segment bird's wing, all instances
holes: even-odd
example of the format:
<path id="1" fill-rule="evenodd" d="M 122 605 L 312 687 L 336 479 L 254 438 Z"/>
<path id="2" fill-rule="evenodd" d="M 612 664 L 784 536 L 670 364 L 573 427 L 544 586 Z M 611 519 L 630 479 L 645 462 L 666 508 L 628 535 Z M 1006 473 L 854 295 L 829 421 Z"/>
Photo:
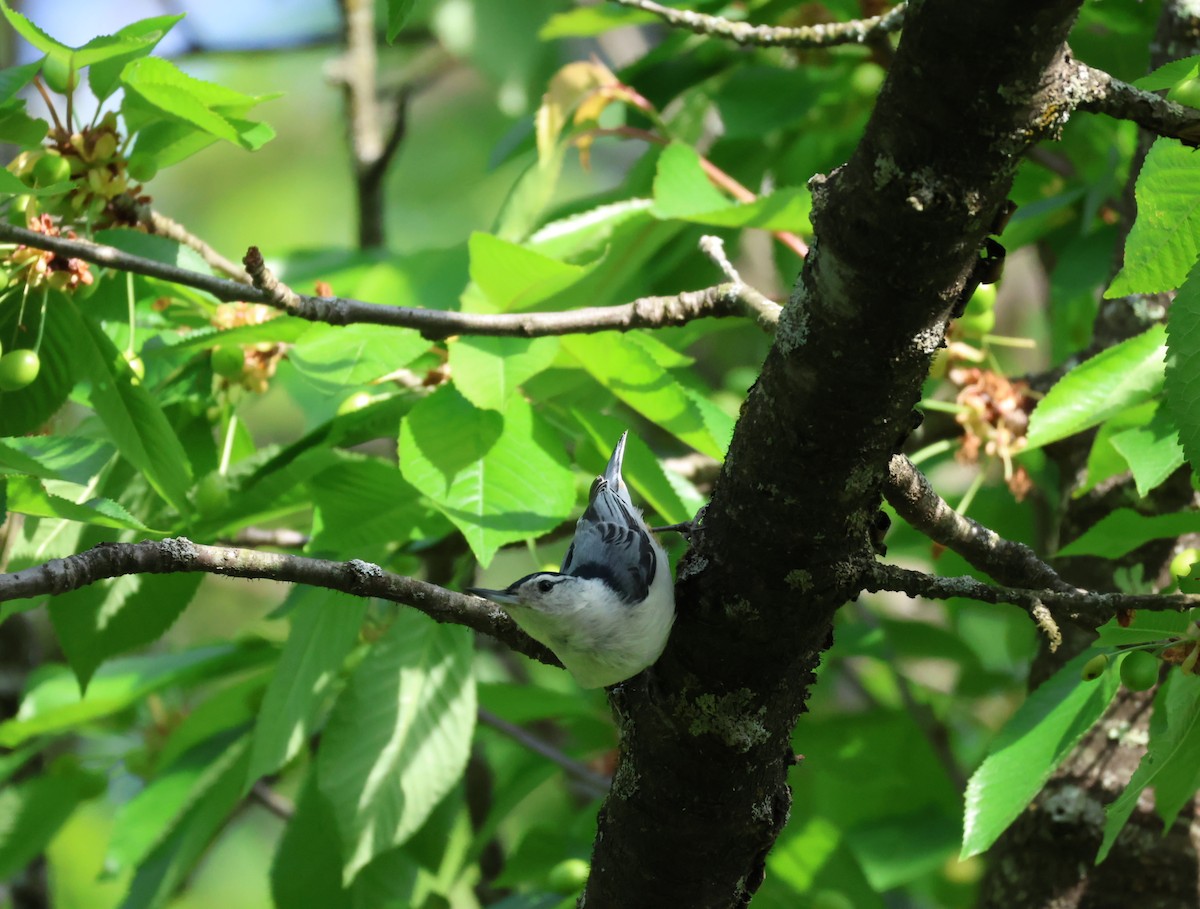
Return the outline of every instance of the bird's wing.
<path id="1" fill-rule="evenodd" d="M 595 577 L 604 580 L 628 602 L 635 603 L 645 599 L 657 567 L 657 556 L 652 542 L 633 506 L 613 490 L 603 478 L 597 478 L 593 486 L 588 508 L 578 523 L 575 536 L 561 569 L 563 573 L 579 577 Z"/>

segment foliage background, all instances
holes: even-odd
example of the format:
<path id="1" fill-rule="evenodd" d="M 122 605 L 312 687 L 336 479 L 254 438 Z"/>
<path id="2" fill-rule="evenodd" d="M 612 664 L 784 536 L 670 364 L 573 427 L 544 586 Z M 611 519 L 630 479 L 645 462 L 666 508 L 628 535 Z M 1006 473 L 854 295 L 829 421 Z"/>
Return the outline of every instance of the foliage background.
<path id="1" fill-rule="evenodd" d="M 812 700 L 794 738 L 806 761 L 792 773 L 794 822 L 779 840 L 754 906 L 969 906 L 983 868 L 978 858 L 960 860 L 963 785 L 1023 696 L 1037 638 L 1026 616 L 1014 608 L 955 601 L 940 604 L 874 595 L 842 609 Z M 191 36 L 208 47 L 179 61 L 192 74 L 251 93 L 286 91 L 261 111 L 279 137 L 254 156 L 220 144 L 161 174 L 151 186 L 156 205 L 227 254 L 259 244 L 297 285 L 323 274 L 316 264 L 353 245 L 352 183 L 338 94 L 322 74 L 335 46 L 289 47 L 333 31 L 336 20 L 323 4 L 295 3 L 300 18 L 273 12 L 257 23 L 229 13 Z M 532 158 L 531 117 L 553 72 L 597 49 L 588 39 L 542 40 L 538 30 L 570 5 L 550 0 L 517 4 L 449 0 L 418 4 L 412 22 L 449 50 L 454 62 L 412 105 L 406 141 L 387 182 L 389 248 L 398 255 L 460 248 L 474 231 L 490 229 Z M 748 186 L 797 187 L 844 162 L 860 133 L 879 83 L 879 71 L 858 48 L 808 54 L 745 52 L 673 34 L 658 55 L 625 76 L 664 110 L 678 91 L 716 101 L 725 134 L 706 154 Z M 471 769 L 395 861 L 420 879 L 410 904 L 468 906 L 515 888 L 506 907 L 555 905 L 550 870 L 589 853 L 598 801 L 586 785 L 495 730 L 479 726 Z M 1009 371 L 1034 370 L 1060 361 L 1086 343 L 1117 232 L 1113 205 L 1126 181 L 1137 135 L 1133 124 L 1076 116 L 1055 151 L 1075 166 L 1067 177 L 1035 161 L 1024 165 L 1013 195 L 1020 209 L 1004 236 L 1011 261 L 999 295 L 997 333 L 1035 339 L 1034 353 L 992 346 L 988 354 Z M 129 711 L 52 745 L 103 776 L 104 792 L 82 802 L 49 844 L 46 859 L 56 907 L 121 905 L 130 872 L 98 883 L 115 818 L 140 785 L 137 765 L 208 704 L 255 686 L 254 671 L 154 694 Z M 580 691 L 564 674 L 523 660 L 515 672 L 496 651 L 481 644 L 479 704 L 503 719 L 532 726 L 574 760 L 607 772 L 615 743 L 602 694 Z M 279 818 L 248 800 L 201 858 L 188 887 L 170 906 L 271 906 L 272 879 L 262 872 L 288 844 Z M 251 638 L 282 642 L 292 621 L 278 612 L 286 587 L 209 578 L 154 651 Z M 924 465 L 947 500 L 971 493 L 970 513 L 1003 535 L 1045 549 L 1058 479 L 1036 456 L 1024 462 L 1036 480 L 1032 498 L 1018 507 L 993 464 L 979 487 L 977 467 L 958 464 L 947 450 Z M 768 340 L 751 325 L 724 320 L 656 334 L 691 360 L 675 371 L 719 406 L 728 424 L 764 356 Z M 314 384 L 285 360 L 268 393 L 241 401 L 237 411 L 257 447 L 288 443 L 332 419 L 343 400 L 370 385 Z M 1071 41 L 1080 57 L 1127 80 L 1143 74 L 1157 4 L 1091 3 Z M 657 155 L 631 143 L 600 142 L 586 171 L 572 153 L 550 210 L 556 216 L 591 206 L 606 194 L 648 190 Z M 713 265 L 694 251 L 699 234 L 715 230 L 679 219 L 658 255 L 627 278 L 625 298 L 711 284 Z M 778 298 L 790 287 L 801 261 L 762 232 L 723 232 L 750 282 Z M 971 571 L 953 552 L 932 557 L 930 542 L 899 522 L 887 541 L 894 560 L 955 575 Z M 579 402 L 621 415 L 601 424 L 600 437 L 626 421 L 661 456 L 685 453 L 679 440 L 614 405 L 608 392 L 579 391 Z M 29 4 L 26 11 L 52 33 L 73 44 L 133 15 L 127 6 L 95 14 L 100 25 L 50 17 L 71 4 Z M 493 586 L 561 556 L 562 541 L 503 550 L 481 578 Z M 303 805 L 309 762 L 303 754 L 271 785 L 284 796 Z M 471 816 L 472 787 L 490 776 L 493 827 Z M 460 585 L 472 572 L 469 555 L 453 547 L 444 582 Z M 435 287 L 448 307 L 466 283 L 451 266 Z M 384 70 L 400 67 L 421 51 L 403 43 L 384 52 Z M 395 553 L 395 570 L 431 569 L 422 552 Z M 275 878 L 276 894 L 311 894 L 316 882 Z M 638 36 L 627 34 L 601 46 L 601 53 L 637 53 Z M 601 455 L 580 445 L 578 487 Z M 475 886 L 496 867 L 492 833 L 504 856 L 504 871 L 484 889 Z M 701 136 L 683 103 L 676 122 L 681 135 Z M 302 861 L 315 862 L 320 837 L 310 829 Z M 380 557 L 356 542 L 334 557 Z M 856 15 L 857 3 L 826 4 L 840 19 Z M 946 387 L 931 379 L 926 396 L 948 398 Z M 383 608 L 371 616 L 381 627 L 397 613 Z M 934 413 L 928 437 L 948 432 Z M 254 47 L 249 53 L 224 53 L 231 44 Z"/>

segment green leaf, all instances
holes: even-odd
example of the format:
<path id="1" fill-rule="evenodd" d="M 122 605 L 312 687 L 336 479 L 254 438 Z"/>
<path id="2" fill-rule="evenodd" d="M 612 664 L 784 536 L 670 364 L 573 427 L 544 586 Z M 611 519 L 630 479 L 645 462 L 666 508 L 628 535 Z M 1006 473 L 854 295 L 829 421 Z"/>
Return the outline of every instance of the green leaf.
<path id="1" fill-rule="evenodd" d="M 40 70 L 42 63 L 41 59 L 24 65 L 8 67 L 0 70 L 0 104 L 4 103 L 15 97 L 20 90 L 30 83 Z"/>
<path id="2" fill-rule="evenodd" d="M 1166 410 L 1178 428 L 1178 443 L 1195 471 L 1200 473 L 1200 268 L 1193 268 L 1171 305 L 1167 323 Z"/>
<path id="3" fill-rule="evenodd" d="M 1184 453 L 1180 444 L 1179 433 L 1171 420 L 1160 407 L 1147 425 L 1124 430 L 1111 436 L 1111 445 L 1124 458 L 1132 472 L 1139 496 L 1144 496 L 1162 483 L 1185 462 Z"/>
<path id="4" fill-rule="evenodd" d="M 1123 625 L 1114 617 L 1098 629 L 1098 636 L 1094 644 L 1095 648 L 1117 647 L 1159 641 L 1169 638 L 1183 636 L 1191 623 L 1191 619 L 1187 613 L 1137 610 L 1131 622 L 1127 625 Z"/>
<path id="5" fill-rule="evenodd" d="M 9 171 L 5 169 L 0 168 L 0 193 L 12 195 L 21 195 L 29 192 L 30 188 L 20 179 Z"/>
<path id="6" fill-rule="evenodd" d="M 201 573 L 155 575 L 145 574 L 129 575 L 100 582 L 56 596 L 49 603 L 50 616 L 63 650 L 82 687 L 86 687 L 98 667 L 107 659 L 154 642 L 171 627 L 192 600 L 203 578 Z"/>
<path id="7" fill-rule="evenodd" d="M 1135 191 L 1137 217 L 1126 241 L 1124 265 L 1103 296 L 1113 298 L 1138 293 L 1156 293 L 1177 289 L 1194 265 L 1200 248 L 1200 166 L 1191 149 L 1174 140 L 1159 138 L 1147 155 L 1138 176 Z"/>
<path id="8" fill-rule="evenodd" d="M 1169 683 L 1158 692 L 1155 701 L 1155 711 L 1166 711 L 1165 731 L 1155 734 L 1161 727 L 1155 723 L 1147 750 L 1124 791 L 1107 809 L 1103 839 L 1096 858 L 1097 865 L 1105 859 L 1136 806 L 1140 795 L 1147 786 L 1155 786 L 1156 807 L 1167 829 L 1172 824 L 1184 802 L 1193 799 L 1200 776 L 1200 679 L 1177 672 L 1171 674 Z"/>
<path id="9" fill-rule="evenodd" d="M 273 655 L 273 648 L 259 644 L 205 646 L 178 653 L 118 659 L 103 665 L 93 679 L 85 696 L 81 696 L 76 678 L 66 666 L 49 665 L 39 670 L 31 680 L 16 717 L 0 724 L 0 746 L 12 748 L 35 736 L 77 728 L 124 710 L 140 702 L 148 695 L 169 686 L 180 686 L 260 664 Z"/>
<path id="10" fill-rule="evenodd" d="M 488 310 L 496 312 L 525 311 L 554 296 L 579 281 L 588 274 L 591 268 L 562 262 L 492 235 L 476 232 L 469 240 L 470 277 L 484 297 Z"/>
<path id="11" fill-rule="evenodd" d="M 1195 75 L 1200 57 L 1194 56 L 1188 56 L 1160 66 L 1151 72 L 1136 79 L 1132 84 L 1137 87 L 1149 91 L 1158 91 L 1174 87 L 1178 82 Z"/>
<path id="12" fill-rule="evenodd" d="M 125 508 L 109 499 L 97 496 L 93 496 L 80 503 L 50 493 L 41 482 L 31 477 L 11 477 L 8 486 L 8 511 L 39 517 L 53 517 L 103 527 L 151 532 L 147 527 L 127 512 Z M 86 490 L 78 486 L 71 486 L 72 490 L 81 490 L 81 496 L 86 494 Z"/>
<path id="13" fill-rule="evenodd" d="M 714 186 L 703 170 L 699 154 L 690 146 L 673 141 L 661 154 L 658 160 L 653 193 L 654 201 L 653 214 L 660 219 L 685 218 L 730 207 L 730 200 Z"/>
<path id="14" fill-rule="evenodd" d="M 49 436 L 34 436 L 0 441 L 0 474 L 13 473 L 24 474 L 49 480 L 60 479 L 86 487 L 115 453 L 111 446 L 99 440 L 64 434 Z"/>
<path id="15" fill-rule="evenodd" d="M 350 386 L 369 383 L 408 364 L 430 348 L 432 344 L 415 331 L 386 330 L 377 325 L 359 324 L 344 327 L 318 324 L 310 327 L 296 342 L 289 355 L 290 360 L 303 375 L 319 388 L 327 392 Z"/>
<path id="16" fill-rule="evenodd" d="M 295 806 L 295 813 L 286 826 L 270 871 L 271 891 L 275 907 L 319 906 L 323 909 L 354 909 L 351 892 L 342 886 L 342 844 L 338 834 L 337 820 L 330 804 L 316 784 L 316 773 L 310 773 Z"/>
<path id="17" fill-rule="evenodd" d="M 236 751 L 235 760 L 222 759 L 223 769 L 206 789 L 203 798 L 196 799 L 167 836 L 150 853 L 137 869 L 121 909 L 150 909 L 166 905 L 169 897 L 183 884 L 214 838 L 226 824 L 231 814 L 241 802 L 241 784 L 244 779 L 248 757 L 248 741 L 244 738 L 232 748 Z"/>
<path id="18" fill-rule="evenodd" d="M 375 856 L 406 841 L 458 779 L 466 765 L 475 719 L 475 691 L 472 673 L 473 637 L 467 629 L 435 623 L 413 610 L 402 610 L 384 636 L 376 642 L 353 674 L 329 717 L 317 762 L 319 787 L 333 807 L 343 844 L 343 878 L 347 883 Z"/>
<path id="19" fill-rule="evenodd" d="M 246 789 L 260 778 L 274 772 L 293 758 L 316 730 L 344 660 L 358 640 L 361 624 L 366 615 L 367 601 L 350 595 L 309 587 L 296 587 L 288 598 L 292 606 L 290 632 L 265 694 L 255 727 L 246 783 Z"/>
<path id="20" fill-rule="evenodd" d="M 32 148 L 41 144 L 49 129 L 49 125 L 46 120 L 29 116 L 26 112 L 22 99 L 5 104 L 0 104 L 0 141 L 7 142 L 25 148 Z"/>
<path id="21" fill-rule="evenodd" d="M 1151 540 L 1174 537 L 1189 533 L 1200 532 L 1200 512 L 1185 512 L 1161 515 L 1143 515 L 1131 509 L 1123 508 L 1111 512 L 1058 552 L 1056 557 L 1092 555 L 1108 558 L 1118 558 Z"/>
<path id="22" fill-rule="evenodd" d="M 1155 711 L 1165 706 L 1166 722 L 1162 745 L 1158 746 L 1154 740 L 1159 732 L 1158 724 L 1153 725 L 1150 751 L 1144 760 L 1153 754 L 1155 763 L 1158 767 L 1154 784 L 1156 812 L 1164 823 L 1164 833 L 1171 827 L 1183 806 L 1194 797 L 1200 782 L 1200 679 L 1196 676 L 1172 671 L 1167 677 L 1156 699 Z"/>
<path id="23" fill-rule="evenodd" d="M 129 62 L 149 54 L 174 25 L 184 18 L 183 14 L 147 18 L 130 24 L 118 30 L 113 37 L 126 40 L 121 50 L 105 59 L 92 61 L 88 71 L 89 85 L 97 99 L 103 101 L 117 89 L 122 70 Z M 98 42 L 104 39 L 94 39 Z"/>
<path id="24" fill-rule="evenodd" d="M 390 45 L 400 33 L 412 12 L 416 0 L 387 0 L 387 40 Z"/>
<path id="25" fill-rule="evenodd" d="M 476 408 L 449 385 L 414 406 L 402 422 L 400 434 L 400 472 L 461 530 L 480 563 L 486 566 L 501 545 L 550 531 L 568 516 L 575 501 L 574 479 L 567 465 L 560 440 L 521 396 L 512 396 L 504 413 Z"/>
<path id="26" fill-rule="evenodd" d="M 77 321 L 71 311 L 72 305 L 57 293 L 49 297 L 40 353 L 41 366 L 36 380 L 24 389 L 14 392 L 0 392 L 0 436 L 21 436 L 38 431 L 64 402 L 77 380 L 80 370 L 78 351 Z M 37 331 L 37 312 L 41 305 L 40 295 L 30 295 L 22 328 L 16 325 L 20 306 L 7 301 L 0 308 L 0 340 L 6 352 L 19 347 L 32 347 Z"/>
<path id="27" fill-rule="evenodd" d="M 345 454 L 338 465 L 313 476 L 309 481 L 314 511 L 312 538 L 307 549 L 315 553 L 330 553 L 336 558 L 356 556 L 378 552 L 381 559 L 386 547 L 421 539 L 430 541 L 453 531 L 444 517 L 427 503 L 413 486 L 405 480 L 395 465 L 378 459 Z M 394 436 L 397 426 L 387 434 Z"/>
<path id="28" fill-rule="evenodd" d="M 549 367 L 557 355 L 559 348 L 558 338 L 551 337 L 530 339 L 493 337 L 463 337 L 449 345 L 449 362 L 451 375 L 458 390 L 475 406 L 482 409 L 503 410 L 508 400 L 521 384 Z"/>
<path id="29" fill-rule="evenodd" d="M 1085 652 L 1069 662 L 1029 696 L 1001 731 L 989 749 L 988 755 L 969 781 L 965 799 L 963 859 L 988 849 L 1034 798 L 1050 775 L 1067 756 L 1078 741 L 1104 712 L 1119 686 L 1118 674 L 1109 671 L 1094 682 L 1082 682 L 1080 675 L 1082 665 L 1094 654 Z"/>
<path id="30" fill-rule="evenodd" d="M 1101 425 L 1096 433 L 1088 455 L 1086 478 L 1084 482 L 1072 490 L 1072 496 L 1076 498 L 1083 496 L 1101 482 L 1129 470 L 1129 462 L 1112 446 L 1112 438 L 1128 429 L 1146 427 L 1154 417 L 1159 407 L 1158 400 L 1150 400 L 1126 409 L 1111 417 Z"/>
<path id="31" fill-rule="evenodd" d="M 1037 406 L 1030 418 L 1027 448 L 1032 449 L 1057 441 L 1101 423 L 1122 410 L 1149 399 L 1162 390 L 1166 355 L 1166 335 L 1163 326 L 1154 326 L 1141 334 L 1111 347 L 1074 368 L 1055 384 Z"/>
<path id="32" fill-rule="evenodd" d="M 192 485 L 189 460 L 183 447 L 154 398 L 137 380 L 124 357 L 101 328 L 90 319 L 79 314 L 72 300 L 67 305 L 77 320 L 77 339 L 73 354 L 91 380 L 88 399 L 107 429 L 121 454 L 144 473 L 151 486 L 182 515 L 190 513 L 188 493 Z"/>
<path id="33" fill-rule="evenodd" d="M 49 36 L 23 15 L 11 9 L 5 0 L 0 0 L 0 11 L 15 31 L 38 50 L 46 54 L 54 53 L 68 56 L 72 48 Z"/>
<path id="34" fill-rule="evenodd" d="M 0 879 L 11 880 L 39 855 L 80 803 L 100 795 L 104 790 L 105 783 L 102 775 L 84 770 L 66 761 L 61 761 L 50 772 L 0 789 Z"/>
<path id="35" fill-rule="evenodd" d="M 240 727 L 223 731 L 193 747 L 160 772 L 134 797 L 121 805 L 116 814 L 105 860 L 106 872 L 115 873 L 137 866 L 175 830 L 188 812 L 220 782 L 233 764 L 243 763 L 247 746 L 246 729 Z"/>
<path id="36" fill-rule="evenodd" d="M 574 37 L 592 37 L 620 27 L 647 24 L 657 21 L 655 16 L 649 13 L 631 9 L 605 5 L 594 5 L 574 9 L 567 12 L 556 13 L 550 17 L 538 32 L 538 37 L 544 41 Z"/>
<path id="37" fill-rule="evenodd" d="M 551 222 L 538 229 L 526 242 L 527 247 L 555 259 L 564 260 L 597 255 L 603 251 L 620 228 L 649 223 L 652 219 L 651 210 L 653 203 L 651 199 L 635 198 L 604 205 Z"/>
<path id="38" fill-rule="evenodd" d="M 700 452 L 720 460 L 725 455 L 721 440 L 716 439 L 706 424 L 704 416 L 682 385 L 657 363 L 646 349 L 626 335 L 612 332 L 567 336 L 561 339 L 563 349 L 572 355 L 587 372 L 625 404 Z"/>

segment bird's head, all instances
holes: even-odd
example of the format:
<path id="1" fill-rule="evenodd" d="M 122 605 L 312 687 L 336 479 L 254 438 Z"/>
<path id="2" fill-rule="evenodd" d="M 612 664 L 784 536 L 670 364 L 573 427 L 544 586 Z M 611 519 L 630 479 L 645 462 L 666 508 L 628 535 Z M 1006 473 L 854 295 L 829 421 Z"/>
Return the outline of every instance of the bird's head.
<path id="1" fill-rule="evenodd" d="M 575 604 L 580 594 L 579 588 L 581 579 L 558 572 L 543 571 L 530 574 L 515 581 L 503 590 L 476 588 L 466 588 L 466 592 L 489 600 L 506 607 L 524 607 L 547 613 L 562 612 Z"/>

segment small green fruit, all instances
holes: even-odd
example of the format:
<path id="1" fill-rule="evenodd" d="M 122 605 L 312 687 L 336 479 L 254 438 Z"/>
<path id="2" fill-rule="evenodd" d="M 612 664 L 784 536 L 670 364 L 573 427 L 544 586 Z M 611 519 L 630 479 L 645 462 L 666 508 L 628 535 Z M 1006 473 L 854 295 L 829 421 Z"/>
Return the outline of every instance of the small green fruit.
<path id="1" fill-rule="evenodd" d="M 570 858 L 562 861 L 551 868 L 547 876 L 547 886 L 558 893 L 571 894 L 579 892 L 585 885 L 590 873 L 590 866 L 587 861 L 577 858 Z"/>
<path id="2" fill-rule="evenodd" d="M 1084 681 L 1094 681 L 1104 674 L 1109 664 L 1109 657 L 1105 654 L 1098 654 L 1090 659 L 1084 666 L 1080 675 Z"/>
<path id="3" fill-rule="evenodd" d="M 46 84 L 52 91 L 62 94 L 68 94 L 74 90 L 79 80 L 79 73 L 72 65 L 71 57 L 51 54 L 46 57 L 41 70 L 42 77 Z"/>
<path id="4" fill-rule="evenodd" d="M 1177 578 L 1188 576 L 1191 572 L 1194 565 L 1200 561 L 1200 549 L 1193 548 L 1189 548 L 1181 551 L 1173 558 L 1170 564 L 1170 571 L 1173 576 Z"/>
<path id="5" fill-rule="evenodd" d="M 33 167 L 32 173 L 35 185 L 40 186 L 49 186 L 69 180 L 71 175 L 70 163 L 62 156 L 56 153 L 47 151 L 37 160 Z"/>
<path id="6" fill-rule="evenodd" d="M 1121 680 L 1125 687 L 1133 691 L 1144 691 L 1154 686 L 1158 680 L 1160 661 L 1153 655 L 1145 650 L 1128 652 L 1123 658 L 1120 669 Z"/>
<path id="7" fill-rule="evenodd" d="M 1200 107 L 1200 77 L 1192 77 L 1179 83 L 1168 92 L 1168 99 L 1187 106 Z"/>
<path id="8" fill-rule="evenodd" d="M 231 483 L 227 477 L 213 471 L 203 477 L 198 484 L 193 494 L 193 501 L 197 510 L 202 517 L 211 517 L 219 513 L 229 506 L 230 499 Z"/>
<path id="9" fill-rule="evenodd" d="M 958 321 L 958 325 L 964 332 L 974 335 L 981 335 L 989 333 L 994 329 L 996 320 L 995 305 L 997 294 L 997 284 L 981 284 L 976 290 L 968 302 L 963 314 Z"/>
<path id="10" fill-rule="evenodd" d="M 33 383 L 37 377 L 40 369 L 40 361 L 36 352 L 28 349 L 16 349 L 0 357 L 0 390 L 12 392 L 22 389 Z"/>
<path id="11" fill-rule="evenodd" d="M 230 380 L 236 380 L 241 378 L 244 369 L 245 361 L 244 353 L 241 347 L 237 345 L 222 345 L 213 348 L 211 356 L 213 372 L 217 375 Z"/>
<path id="12" fill-rule="evenodd" d="M 158 163 L 148 155 L 135 153 L 127 162 L 127 173 L 134 180 L 140 183 L 147 183 L 156 176 L 158 169 Z"/>

